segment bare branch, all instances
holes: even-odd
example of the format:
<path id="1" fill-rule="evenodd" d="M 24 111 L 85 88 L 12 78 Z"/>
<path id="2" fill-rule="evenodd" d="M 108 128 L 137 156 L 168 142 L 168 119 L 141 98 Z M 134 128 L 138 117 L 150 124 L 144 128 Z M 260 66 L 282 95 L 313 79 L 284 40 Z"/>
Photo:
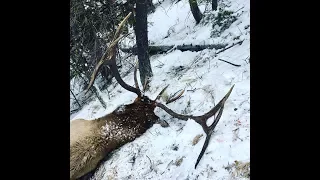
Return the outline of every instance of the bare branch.
<path id="1" fill-rule="evenodd" d="M 215 56 L 216 56 L 220 53 L 227 50 L 228 49 L 229 49 L 234 46 L 239 44 L 240 46 L 244 40 L 240 40 L 242 41 L 239 41 L 235 43 L 234 43 L 228 47 L 223 48 L 225 49 L 221 49 L 221 50 L 216 52 Z"/>
<path id="2" fill-rule="evenodd" d="M 240 67 L 242 65 L 238 65 L 225 60 L 219 58 L 218 60 L 225 62 L 237 67 Z"/>

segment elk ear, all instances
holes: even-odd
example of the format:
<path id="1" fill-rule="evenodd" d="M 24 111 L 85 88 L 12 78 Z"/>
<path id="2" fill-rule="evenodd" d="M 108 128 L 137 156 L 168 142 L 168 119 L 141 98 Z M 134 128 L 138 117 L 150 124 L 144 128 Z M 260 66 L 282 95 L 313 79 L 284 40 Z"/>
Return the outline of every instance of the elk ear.
<path id="1" fill-rule="evenodd" d="M 142 98 L 138 96 L 134 101 L 134 103 L 139 102 L 141 99 Z"/>

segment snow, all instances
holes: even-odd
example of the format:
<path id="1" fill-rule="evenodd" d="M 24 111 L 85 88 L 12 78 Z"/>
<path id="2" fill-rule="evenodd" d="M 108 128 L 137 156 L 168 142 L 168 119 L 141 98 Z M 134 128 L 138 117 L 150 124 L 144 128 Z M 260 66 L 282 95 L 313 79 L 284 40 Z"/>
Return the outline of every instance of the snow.
<path id="1" fill-rule="evenodd" d="M 125 130 L 122 128 L 117 124 L 113 122 L 107 122 L 107 124 L 106 125 L 102 127 L 101 134 L 106 137 L 107 137 L 106 140 L 109 141 L 109 139 L 116 140 L 120 142 L 121 140 L 126 139 L 134 139 L 132 138 L 136 137 L 135 127 L 131 129 L 125 129 Z M 117 132 L 117 134 L 109 133 L 111 132 Z M 122 132 L 126 132 L 127 133 L 122 133 Z"/>
<path id="2" fill-rule="evenodd" d="M 208 44 L 226 43 L 230 45 L 243 40 L 242 45 L 236 45 L 224 52 L 216 53 L 220 50 L 208 49 L 196 52 L 174 50 L 166 54 L 156 55 L 150 57 L 152 69 L 154 75 L 150 85 L 150 90 L 145 94 L 153 100 L 168 83 L 167 93 L 172 94 L 182 89 L 186 89 L 183 97 L 167 106 L 177 113 L 200 115 L 205 113 L 221 100 L 231 87 L 235 83 L 233 91 L 225 104 L 225 108 L 221 118 L 215 129 L 205 153 L 196 170 L 194 166 L 197 158 L 202 148 L 206 136 L 200 125 L 193 120 L 183 121 L 173 118 L 163 110 L 156 108 L 155 114 L 169 123 L 170 127 L 164 128 L 156 124 L 140 137 L 115 151 L 113 155 L 96 171 L 95 176 L 99 179 L 211 179 L 232 179 L 232 173 L 225 168 L 236 161 L 245 163 L 250 162 L 250 66 L 249 62 L 250 54 L 250 0 L 229 1 L 225 0 L 219 1 L 219 5 L 224 5 L 225 9 L 234 11 L 239 16 L 237 20 L 217 38 L 211 38 L 212 23 L 196 25 L 191 13 L 188 1 L 184 0 L 172 5 L 171 0 L 164 0 L 148 18 L 149 25 L 148 34 L 150 42 L 159 45 Z M 72 120 L 80 118 L 91 120 L 107 114 L 111 112 L 121 105 L 132 103 L 136 97 L 135 93 L 128 92 L 118 85 L 108 88 L 110 99 L 106 91 L 99 92 L 107 105 L 107 110 L 102 107 L 98 100 L 91 102 L 80 111 L 69 118 Z M 207 9 L 205 15 L 218 13 L 210 11 L 211 5 L 198 1 L 201 12 Z M 130 85 L 134 85 L 133 72 L 122 78 Z M 122 46 L 130 46 L 135 43 L 129 37 L 121 42 Z M 193 139 L 199 134 L 203 134 L 198 143 L 192 146 Z M 237 67 L 217 59 L 222 59 L 242 66 Z M 207 123 L 212 123 L 214 118 L 210 118 Z"/>

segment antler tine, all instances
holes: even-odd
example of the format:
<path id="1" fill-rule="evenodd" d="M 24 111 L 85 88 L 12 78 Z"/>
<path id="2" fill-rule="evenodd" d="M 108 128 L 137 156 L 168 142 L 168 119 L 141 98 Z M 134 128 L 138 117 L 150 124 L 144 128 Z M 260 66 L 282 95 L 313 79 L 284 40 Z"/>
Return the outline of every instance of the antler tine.
<path id="1" fill-rule="evenodd" d="M 231 93 L 235 85 L 233 85 L 225 96 L 220 101 L 215 107 L 205 114 L 201 116 L 196 116 L 194 117 L 198 120 L 207 119 L 214 115 L 221 107 L 222 106 L 223 106 L 226 100 L 227 100 Z"/>
<path id="2" fill-rule="evenodd" d="M 116 38 L 118 38 L 122 31 L 122 28 L 129 18 L 131 16 L 132 12 L 129 12 L 127 16 L 121 21 L 118 27 L 114 36 L 113 40 L 114 42 Z"/>
<path id="3" fill-rule="evenodd" d="M 115 51 L 116 45 L 118 42 L 123 36 L 121 37 L 119 37 L 120 34 L 123 28 L 122 28 L 125 23 L 131 15 L 132 13 L 130 12 L 123 20 L 119 25 L 117 29 L 113 39 L 109 47 L 108 47 L 103 55 L 96 66 L 90 79 L 90 81 L 85 93 L 89 92 L 88 91 L 92 86 L 96 78 L 97 74 L 101 68 L 102 64 L 107 60 L 114 60 L 115 62 Z"/>
<path id="4" fill-rule="evenodd" d="M 178 91 L 172 96 L 174 96 L 176 97 L 172 97 L 167 100 L 166 103 L 167 104 L 171 103 L 175 101 L 180 98 L 181 98 L 181 97 L 185 90 L 183 90 L 176 96 L 176 94 L 180 91 Z M 163 88 L 156 98 L 155 101 L 160 99 L 160 98 L 165 91 L 168 87 L 170 85 L 168 85 L 164 88 Z"/>
<path id="5" fill-rule="evenodd" d="M 200 161 L 209 143 L 209 141 L 213 132 L 213 131 L 220 119 L 224 108 L 224 104 L 223 104 L 220 109 L 218 115 L 214 120 L 214 122 L 208 127 L 206 124 L 206 120 L 205 123 L 200 124 L 204 130 L 207 136 L 206 137 L 205 142 L 199 155 L 196 162 L 195 167 L 196 168 Z"/>
<path id="6" fill-rule="evenodd" d="M 136 63 L 134 70 L 134 80 L 135 86 L 140 92 L 140 90 L 137 78 L 137 69 L 138 63 Z"/>
<path id="7" fill-rule="evenodd" d="M 168 87 L 170 85 L 168 85 L 164 88 L 163 88 L 156 98 L 155 101 L 160 99 L 160 98 L 165 91 Z"/>
<path id="8" fill-rule="evenodd" d="M 222 115 L 224 107 L 224 105 L 226 101 L 230 95 L 234 87 L 234 85 L 233 85 L 225 96 L 221 99 L 219 103 L 208 112 L 203 115 L 200 116 L 186 115 L 179 114 L 174 112 L 161 103 L 157 102 L 155 102 L 157 107 L 158 107 L 164 110 L 169 114 L 174 117 L 181 120 L 185 120 L 192 119 L 196 122 L 201 125 L 203 129 L 207 136 L 205 142 L 199 155 L 196 162 L 195 167 L 196 168 L 204 153 L 208 145 L 213 131 L 220 119 Z M 219 110 L 219 112 L 212 125 L 208 126 L 207 127 L 206 121 L 211 117 L 218 112 Z"/>
<path id="9" fill-rule="evenodd" d="M 149 79 L 145 78 L 145 81 L 143 87 L 143 88 L 144 93 L 147 89 L 147 87 Z"/>
<path id="10" fill-rule="evenodd" d="M 140 89 L 135 88 L 125 83 L 122 79 L 119 73 L 118 69 L 116 65 L 116 59 L 115 54 L 116 50 L 116 46 L 119 41 L 123 36 L 121 37 L 119 37 L 123 29 L 123 27 L 125 23 L 131 15 L 132 13 L 131 11 L 122 21 L 119 25 L 117 29 L 112 42 L 96 66 L 91 77 L 90 82 L 87 88 L 86 93 L 88 92 L 88 91 L 91 87 L 92 86 L 101 67 L 104 62 L 107 61 L 108 65 L 113 73 L 114 76 L 117 81 L 123 88 L 136 94 L 140 97 L 141 96 L 141 92 Z"/>
<path id="11" fill-rule="evenodd" d="M 172 103 L 173 102 L 177 100 L 182 97 L 182 95 L 185 91 L 186 90 L 182 90 L 178 95 L 176 95 L 179 91 L 176 92 L 172 97 L 167 100 L 166 104 Z M 176 97 L 173 97 L 174 96 Z"/>

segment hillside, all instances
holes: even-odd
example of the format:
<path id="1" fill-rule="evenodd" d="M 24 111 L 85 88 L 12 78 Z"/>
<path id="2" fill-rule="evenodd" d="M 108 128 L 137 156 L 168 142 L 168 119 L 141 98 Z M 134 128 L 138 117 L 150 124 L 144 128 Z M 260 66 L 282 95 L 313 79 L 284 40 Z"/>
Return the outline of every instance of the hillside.
<path id="1" fill-rule="evenodd" d="M 204 13 L 204 18 L 197 26 L 191 14 L 188 1 L 184 0 L 176 3 L 169 0 L 165 0 L 160 3 L 156 0 L 156 11 L 148 16 L 148 36 L 151 45 L 174 45 L 191 44 L 195 45 L 208 44 L 226 44 L 229 49 L 223 50 L 207 49 L 196 52 L 172 50 L 164 54 L 155 55 L 150 57 L 153 72 L 154 76 L 150 84 L 150 90 L 146 93 L 150 98 L 154 99 L 162 88 L 168 85 L 167 94 L 173 93 L 182 89 L 186 89 L 183 97 L 167 106 L 177 113 L 199 115 L 204 114 L 216 104 L 227 92 L 234 83 L 234 89 L 226 103 L 223 114 L 212 136 L 208 147 L 197 168 L 194 170 L 194 165 L 204 143 L 205 135 L 200 125 L 191 120 L 183 121 L 173 118 L 161 109 L 156 108 L 155 113 L 161 118 L 169 123 L 170 127 L 164 128 L 157 124 L 148 130 L 145 134 L 114 152 L 110 158 L 98 169 L 93 178 L 98 179 L 184 179 L 241 179 L 249 176 L 250 156 L 250 21 L 250 0 L 241 0 L 233 1 L 225 0 L 219 1 L 220 12 L 211 12 L 211 4 L 204 1 L 198 1 L 200 10 Z M 121 104 L 129 104 L 135 99 L 136 95 L 125 90 L 120 86 L 109 86 L 108 91 L 99 92 L 107 105 L 107 109 L 103 108 L 98 100 L 94 100 L 77 113 L 72 115 L 70 119 L 82 118 L 91 120 L 111 112 Z M 120 46 L 125 47 L 134 45 L 134 33 L 120 42 Z M 132 64 L 137 58 L 122 52 L 123 63 Z M 133 71 L 122 79 L 129 84 L 134 85 Z M 191 144 L 195 137 L 204 134 L 196 145 Z M 241 66 L 235 66 L 225 62 L 230 62 Z"/>

